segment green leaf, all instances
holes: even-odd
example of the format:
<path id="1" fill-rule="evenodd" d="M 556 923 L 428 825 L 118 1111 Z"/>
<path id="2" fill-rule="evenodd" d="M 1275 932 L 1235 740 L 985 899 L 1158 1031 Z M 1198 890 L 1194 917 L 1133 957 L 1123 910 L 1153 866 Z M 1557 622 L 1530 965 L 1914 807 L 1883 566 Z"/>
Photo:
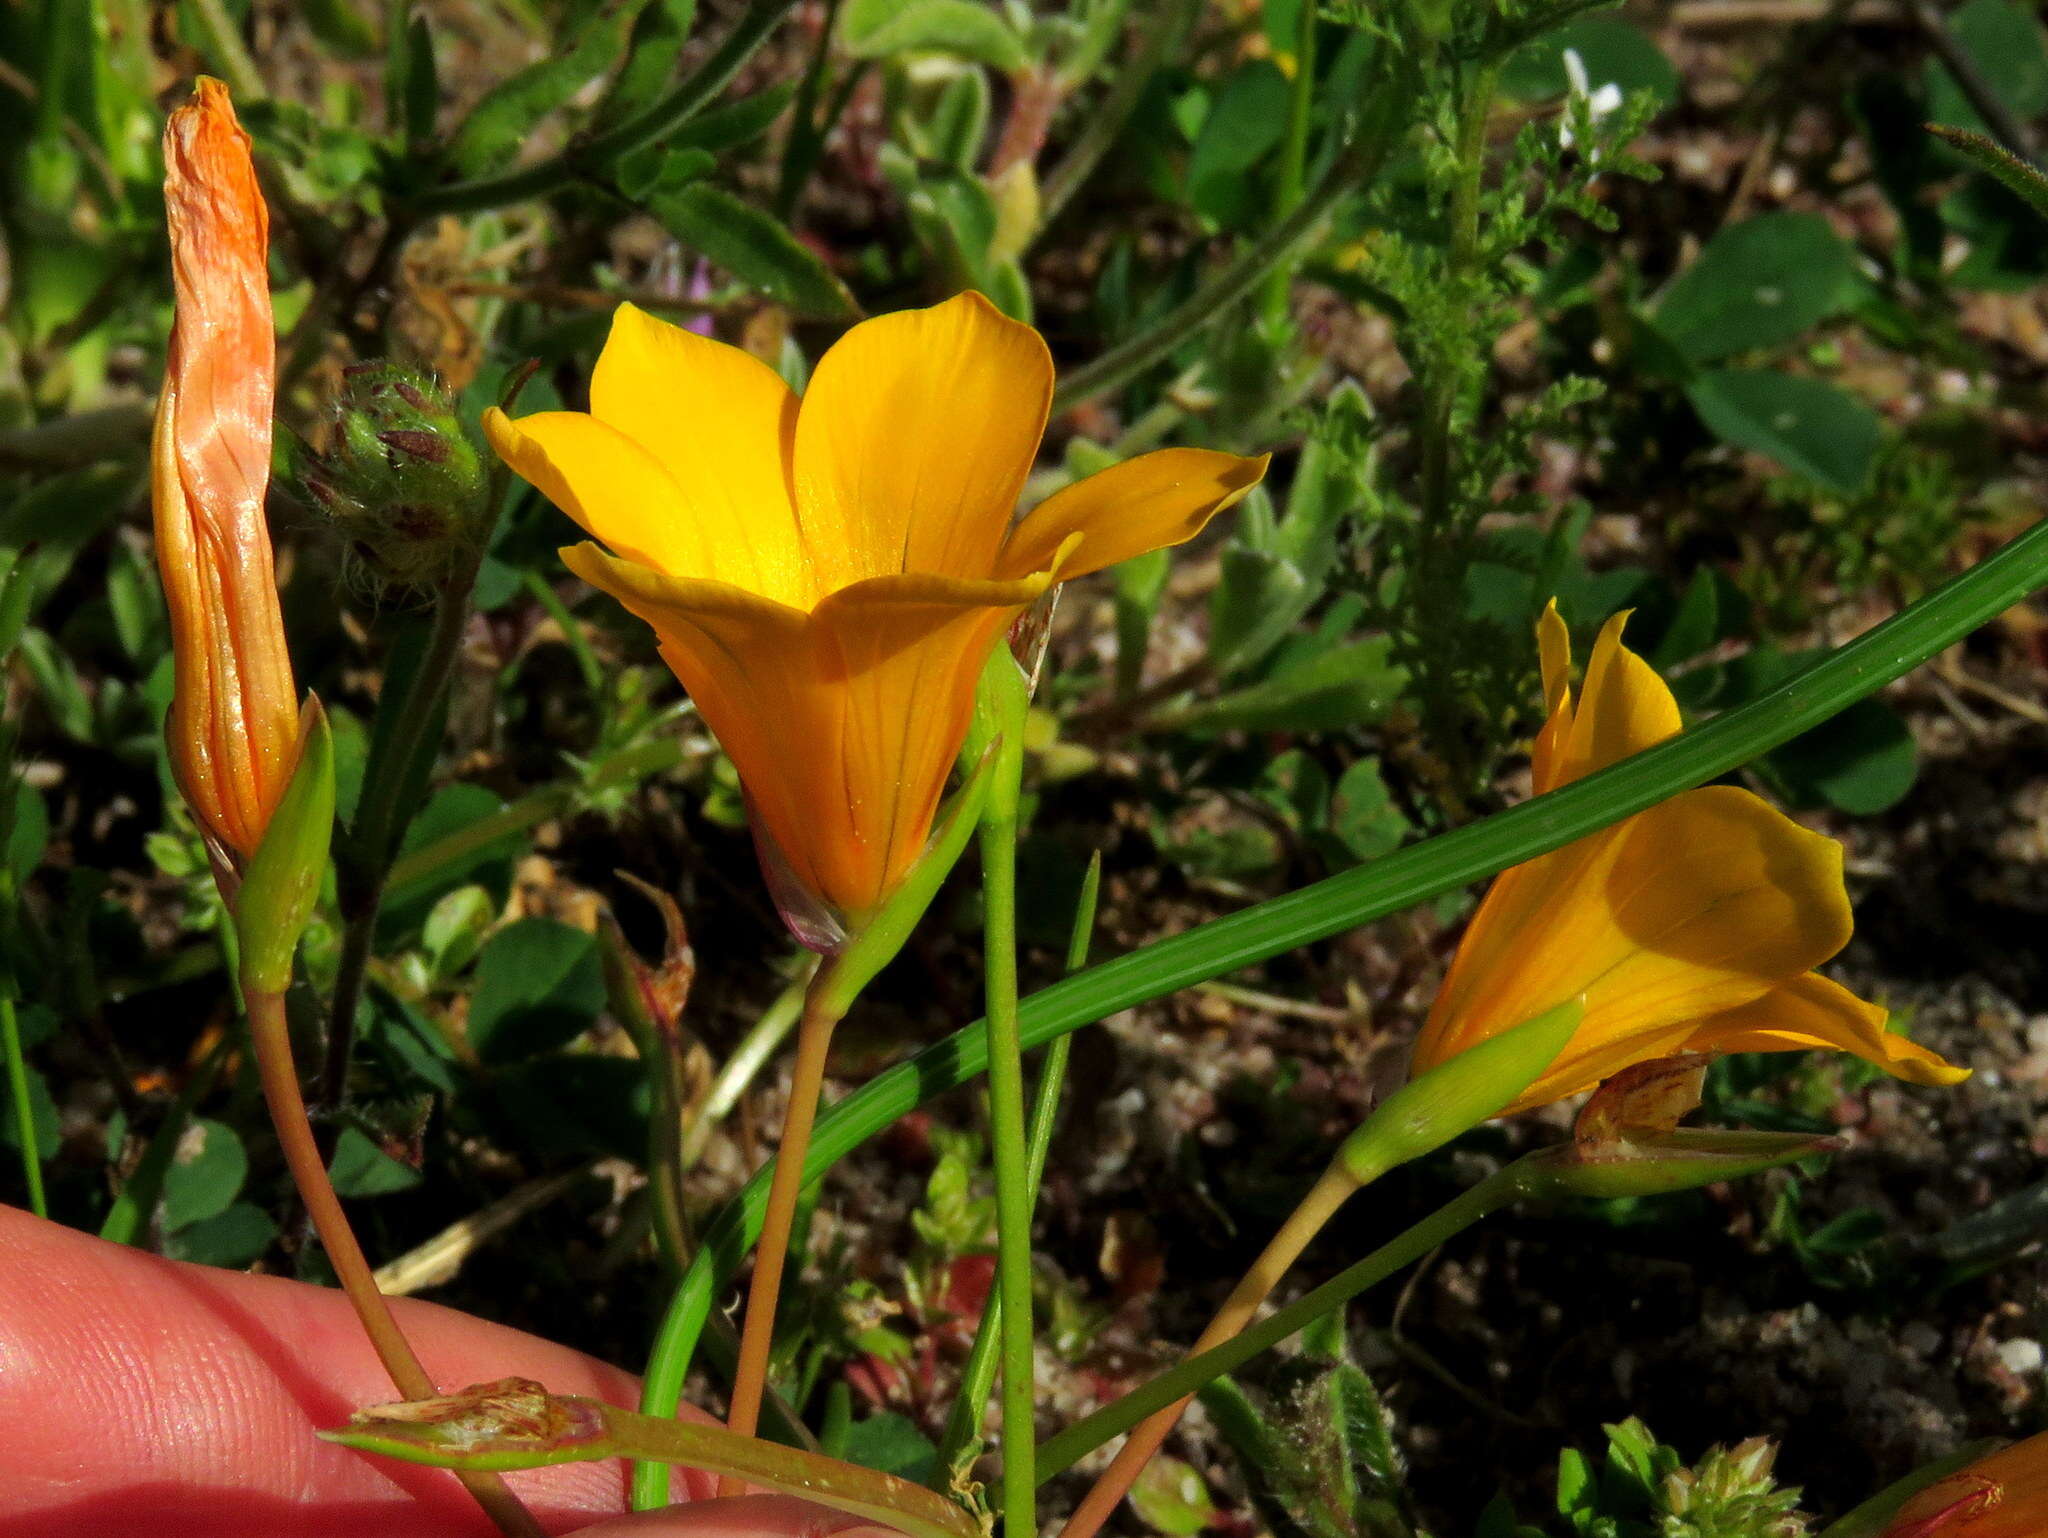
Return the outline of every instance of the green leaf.
<path id="1" fill-rule="evenodd" d="M 278 1227 L 268 1212 L 253 1203 L 237 1201 L 216 1214 L 165 1235 L 164 1253 L 172 1259 L 227 1268 L 241 1268 L 257 1260 L 277 1237 Z"/>
<path id="2" fill-rule="evenodd" d="M 2034 8 L 2004 0 L 1973 0 L 1948 18 L 1947 27 L 1975 64 L 1984 82 L 2019 120 L 2029 120 L 2048 110 L 2048 51 Z M 1931 55 L 1924 65 L 1929 114 L 1933 121 L 1984 132 L 1989 129 L 1946 67 Z"/>
<path id="3" fill-rule="evenodd" d="M 881 58 L 914 53 L 939 53 L 989 65 L 1011 75 L 1029 68 L 1032 60 L 1020 36 L 996 10 L 969 0 L 849 0 L 840 13 L 840 41 L 854 58 Z"/>
<path id="4" fill-rule="evenodd" d="M 1677 101 L 1680 87 L 1679 73 L 1656 43 L 1635 26 L 1612 15 L 1580 16 L 1525 45 L 1512 56 L 1502 71 L 1501 88 L 1508 94 L 1533 103 L 1564 95 L 1569 83 L 1562 56 L 1567 48 L 1577 52 L 1584 66 L 1589 87 L 1596 91 L 1604 84 L 1614 83 L 1626 94 L 1648 89 L 1663 106 Z"/>
<path id="5" fill-rule="evenodd" d="M 1664 292 L 1655 311 L 1655 327 L 1690 363 L 1701 364 L 1748 350 L 1788 344 L 1819 321 L 1845 307 L 1853 294 L 1854 252 L 1818 214 L 1772 212 L 1721 229 Z"/>
<path id="6" fill-rule="evenodd" d="M 775 83 L 739 100 L 702 112 L 668 135 L 664 143 L 672 150 L 693 149 L 716 153 L 736 148 L 764 134 L 786 108 L 799 83 L 795 77 Z"/>
<path id="7" fill-rule="evenodd" d="M 1285 74 L 1268 59 L 1254 59 L 1241 66 L 1226 82 L 1209 107 L 1189 160 L 1187 175 L 1189 202 L 1201 213 L 1219 223 L 1237 226 L 1266 205 L 1251 169 L 1279 144 L 1285 131 L 1291 86 Z"/>
<path id="8" fill-rule="evenodd" d="M 58 1111 L 43 1074 L 35 1068 L 25 1066 L 24 1070 L 29 1099 L 36 1155 L 45 1161 L 55 1158 L 61 1141 Z M 0 1094 L 0 1143 L 18 1150 L 23 1144 L 11 1094 Z M 32 1011 L 22 1011 L 21 1018 L 25 1023 Z"/>
<path id="9" fill-rule="evenodd" d="M 1372 638 L 1323 651 L 1261 683 L 1179 711 L 1156 715 L 1147 723 L 1151 730 L 1184 732 L 1201 735 L 1227 731 L 1300 731 L 1333 730 L 1380 720 L 1398 699 L 1407 673 L 1390 660 L 1390 645 L 1384 638 Z"/>
<path id="10" fill-rule="evenodd" d="M 1373 860 L 1398 848 L 1413 830 L 1408 818 L 1394 802 L 1380 770 L 1378 758 L 1368 757 L 1350 764 L 1340 778 L 1333 793 L 1329 820 L 1330 830 L 1344 850 L 1355 860 Z"/>
<path id="11" fill-rule="evenodd" d="M 930 1485 L 938 1473 L 937 1446 L 906 1416 L 884 1411 L 848 1425 L 841 1455 L 845 1460 L 879 1472 L 895 1475 L 921 1485 Z"/>
<path id="12" fill-rule="evenodd" d="M 721 189 L 700 183 L 651 197 L 646 211 L 678 239 L 768 298 L 806 315 L 835 320 L 851 319 L 860 312 L 850 293 L 836 275 L 780 222 Z"/>
<path id="13" fill-rule="evenodd" d="M 279 994 L 289 988 L 298 940 L 312 914 L 326 876 L 334 828 L 335 780 L 331 733 L 317 696 L 308 694 L 301 713 L 297 766 L 248 866 L 234 908 L 239 947 L 244 988 Z"/>
<path id="14" fill-rule="evenodd" d="M 679 191 L 706 176 L 715 168 L 716 160 L 708 151 L 697 148 L 677 148 L 671 143 L 658 143 L 644 146 L 620 158 L 615 168 L 615 176 L 619 190 L 628 200 L 643 201 L 652 195 Z"/>
<path id="15" fill-rule="evenodd" d="M 497 172 L 516 158 L 542 120 L 610 70 L 625 48 L 627 36 L 646 0 L 615 0 L 601 15 L 587 20 L 561 41 L 567 46 L 494 85 L 480 100 L 453 135 L 446 151 L 447 162 L 464 180 Z"/>
<path id="16" fill-rule="evenodd" d="M 408 1190 L 420 1185 L 423 1177 L 416 1168 L 387 1154 L 359 1129 L 350 1125 L 341 1131 L 330 1166 L 330 1176 L 337 1194 L 347 1198 L 373 1197 Z"/>
<path id="17" fill-rule="evenodd" d="M 589 934 L 553 920 L 529 917 L 507 926 L 487 941 L 478 959 L 476 987 L 468 1014 L 467 1035 L 480 1060 L 488 1064 L 508 1063 L 565 1045 L 593 1024 L 605 1000 L 600 961 L 594 939 Z"/>
<path id="18" fill-rule="evenodd" d="M 1185 1461 L 1161 1453 L 1151 1458 L 1130 1488 L 1129 1497 L 1133 1510 L 1152 1530 L 1177 1538 L 1190 1538 L 1210 1525 L 1217 1513 L 1207 1485 L 1198 1470 Z"/>
<path id="19" fill-rule="evenodd" d="M 248 1172 L 248 1158 L 239 1134 L 227 1124 L 201 1117 L 190 1123 L 182 1136 L 164 1180 L 161 1213 L 164 1229 L 174 1231 L 225 1212 L 240 1193 Z"/>
<path id="20" fill-rule="evenodd" d="M 1844 495 L 1855 495 L 1867 482 L 1883 432 L 1878 417 L 1862 402 L 1823 381 L 1765 370 L 1720 370 L 1701 374 L 1688 389 L 1688 397 L 1707 426 L 1725 441 L 1772 457 L 1786 468 Z"/>
<path id="21" fill-rule="evenodd" d="M 420 936 L 435 980 L 445 982 L 460 974 L 476 956 L 497 916 L 497 904 L 485 888 L 474 884 L 460 887 L 442 897 L 429 912 Z"/>
<path id="22" fill-rule="evenodd" d="M 1917 778 L 1917 751 L 1911 732 L 1895 711 L 1878 699 L 1865 699 L 1822 726 L 1770 753 L 1765 761 L 1771 772 L 1784 783 L 1792 799 L 1805 805 L 1826 804 L 1854 816 L 1870 816 L 1894 806 L 1910 792 Z"/>

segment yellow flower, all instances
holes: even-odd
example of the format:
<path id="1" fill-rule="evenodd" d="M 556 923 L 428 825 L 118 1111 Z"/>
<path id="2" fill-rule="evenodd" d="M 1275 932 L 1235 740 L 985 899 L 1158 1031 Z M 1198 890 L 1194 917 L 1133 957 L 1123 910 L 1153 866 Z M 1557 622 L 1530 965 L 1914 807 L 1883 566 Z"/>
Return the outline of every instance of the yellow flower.
<path id="1" fill-rule="evenodd" d="M 1881 1538 L 2039 1538 L 2048 1531 L 2048 1432 L 2013 1444 L 1919 1491 L 1903 1505 Z"/>
<path id="2" fill-rule="evenodd" d="M 772 884 L 779 873 L 854 928 L 890 896 L 924 848 L 942 788 L 966 733 L 978 673 L 998 637 L 1052 584 L 1190 537 L 1261 478 L 1266 461 L 1189 448 L 1149 453 L 1065 488 L 1012 527 L 1011 514 L 1042 439 L 1052 386 L 1052 361 L 1040 337 L 970 292 L 932 308 L 877 317 L 853 328 L 822 357 L 800 402 L 774 371 L 748 354 L 621 305 L 590 384 L 591 411 L 485 417 L 496 451 L 600 542 L 564 549 L 566 564 L 656 629 L 661 652 L 740 771 Z M 785 887 L 777 893 L 799 934 L 828 945 L 829 925 L 804 925 Z"/>
<path id="3" fill-rule="evenodd" d="M 255 179 L 248 136 L 240 127 L 223 83 L 202 77 L 191 102 L 171 113 L 164 135 L 165 195 L 176 305 L 152 444 L 152 491 L 157 555 L 171 620 L 175 692 L 166 731 L 177 782 L 225 868 L 253 854 L 297 763 L 301 716 L 280 614 L 264 506 L 270 463 L 275 350 L 267 271 L 267 212 Z"/>
<path id="4" fill-rule="evenodd" d="M 1569 999 L 1584 1000 L 1583 1023 L 1556 1062 L 1511 1109 L 1541 1105 L 1590 1087 L 1633 1064 L 1678 1053 L 1828 1049 L 1850 1052 L 1912 1083 L 1950 1084 L 1968 1074 L 1885 1027 L 1886 1013 L 1811 970 L 1840 950 L 1852 932 L 1839 843 L 1803 828 L 1746 790 L 1715 786 L 1696 789 L 1502 874 L 1488 891 L 1468 929 L 1415 1048 L 1418 1072 Z M 1611 618 L 1597 640 L 1576 705 L 1569 687 L 1569 638 L 1553 602 L 1537 631 L 1549 717 L 1534 746 L 1534 785 L 1539 795 L 1619 761 L 1680 731 L 1678 706 L 1654 669 L 1620 643 L 1625 614 Z"/>

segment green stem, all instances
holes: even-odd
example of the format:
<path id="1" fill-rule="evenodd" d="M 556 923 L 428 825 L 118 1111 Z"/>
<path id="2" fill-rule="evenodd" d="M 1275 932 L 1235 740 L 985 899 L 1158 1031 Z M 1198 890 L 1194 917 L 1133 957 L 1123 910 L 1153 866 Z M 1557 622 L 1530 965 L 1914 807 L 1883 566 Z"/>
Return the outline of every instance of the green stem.
<path id="1" fill-rule="evenodd" d="M 1138 51 L 1125 66 L 1115 72 L 1109 94 L 1088 117 L 1081 132 L 1063 158 L 1046 175 L 1042 188 L 1039 221 L 1034 238 L 1045 231 L 1114 145 L 1157 72 L 1179 44 L 1200 7 L 1199 0 L 1170 0 L 1158 10 Z"/>
<path id="2" fill-rule="evenodd" d="M 1035 1382 L 1032 1292 L 1032 1181 L 1029 1168 L 1021 1050 L 1018 1031 L 1015 902 L 1018 776 L 1022 760 L 1021 743 L 1012 751 L 1006 737 L 988 802 L 995 814 L 985 813 L 980 832 L 985 912 L 985 988 L 989 1053 L 988 1089 L 996 1187 L 1002 1376 L 1003 1502 L 1005 1538 L 1036 1538 L 1035 1487 Z"/>
<path id="3" fill-rule="evenodd" d="M 1114 1013 L 1416 906 L 1539 856 L 1738 768 L 1873 693 L 2033 592 L 2048 576 L 2048 522 L 2037 525 L 1930 595 L 1747 704 L 1585 778 L 1485 819 L 1224 918 L 1216 919 L 1063 980 L 1022 1000 L 1019 1044 L 1028 1050 Z M 987 1034 L 976 1022 L 877 1076 L 819 1119 L 802 1177 L 812 1184 L 845 1155 L 917 1107 L 976 1077 L 986 1068 Z M 704 1320 L 760 1227 L 767 1181 L 757 1174 L 706 1234 L 663 1319 L 643 1381 L 643 1410 L 674 1414 Z M 666 1480 L 651 1495 L 657 1505 L 666 1496 Z M 657 1487 L 635 1485 L 638 1500 Z"/>
<path id="4" fill-rule="evenodd" d="M 4 1045 L 16 1134 L 32 1211 L 41 1219 L 48 1216 L 33 1108 L 22 1048 L 14 999 L 5 983 L 0 983 L 0 1037 Z"/>
<path id="5" fill-rule="evenodd" d="M 327 1049 L 316 1098 L 325 1109 L 344 1103 L 357 1013 L 384 893 L 399 846 L 417 808 L 443 721 L 442 706 L 469 618 L 478 562 L 472 559 L 453 574 L 437 596 L 434 621 L 425 652 L 401 700 L 379 704 L 393 712 L 389 751 L 371 765 L 345 846 L 347 858 L 336 863 L 345 924 L 328 1020 Z"/>
<path id="6" fill-rule="evenodd" d="M 1319 226 L 1343 195 L 1372 178 L 1395 142 L 1390 125 L 1398 95 L 1394 81 L 1377 82 L 1369 106 L 1360 112 L 1344 145 L 1320 179 L 1285 219 L 1151 327 L 1066 375 L 1053 394 L 1054 415 L 1115 388 L 1173 352 L 1181 343 L 1220 319 Z"/>
<path id="7" fill-rule="evenodd" d="M 982 1428 L 997 1369 L 1002 1301 L 1000 1290 L 988 1297 L 941 1437 L 938 1464 L 940 1478 L 962 1472 L 978 1455 Z M 1040 1190 L 1071 1050 L 1071 1037 L 1061 1036 L 1048 1045 L 1032 1107 L 1028 1157 L 1028 1189 Z M 1069 975 L 1085 966 L 1094 928 L 1099 892 L 1101 859 L 1099 851 L 1089 861 L 1070 931 L 1065 970 Z"/>
<path id="8" fill-rule="evenodd" d="M 819 122 L 816 113 L 828 68 L 841 0 L 827 0 L 816 46 L 799 86 L 793 106 L 790 127 L 781 158 L 774 207 L 776 217 L 787 224 L 819 159 L 831 121 Z"/>
<path id="9" fill-rule="evenodd" d="M 1048 1480 L 1071 1467 L 1096 1448 L 1280 1342 L 1325 1313 L 1425 1255 L 1468 1226 L 1524 1195 L 1523 1168 L 1519 1163 L 1500 1170 L 1301 1299 L 1219 1345 L 1190 1358 L 1048 1440 L 1038 1451 L 1040 1480 Z"/>
<path id="10" fill-rule="evenodd" d="M 1298 204 L 1302 195 L 1315 82 L 1318 8 L 1315 3 L 1302 4 L 1296 12 L 1297 41 L 1286 128 L 1280 154 L 1274 201 L 1274 218 L 1283 220 Z M 1283 323 L 1289 316 L 1292 274 L 1285 265 L 1277 265 L 1265 278 L 1263 308 L 1268 322 Z"/>
<path id="11" fill-rule="evenodd" d="M 265 99 L 268 94 L 260 72 L 221 0 L 194 0 L 193 10 L 208 35 L 210 48 L 242 106 Z"/>
<path id="12" fill-rule="evenodd" d="M 577 179 L 588 168 L 602 168 L 630 152 L 667 135 L 687 121 L 722 92 L 792 6 L 795 0 L 755 0 L 710 57 L 672 93 L 613 129 L 583 141 L 533 165 L 510 173 L 428 189 L 410 206 L 419 216 L 480 211 L 543 196 Z"/>

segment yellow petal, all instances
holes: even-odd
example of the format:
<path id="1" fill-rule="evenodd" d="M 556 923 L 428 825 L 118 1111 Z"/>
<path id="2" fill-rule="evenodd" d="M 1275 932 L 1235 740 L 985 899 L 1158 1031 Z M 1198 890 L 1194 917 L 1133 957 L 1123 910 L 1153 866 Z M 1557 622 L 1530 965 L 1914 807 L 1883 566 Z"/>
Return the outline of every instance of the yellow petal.
<path id="1" fill-rule="evenodd" d="M 1685 1044 L 1688 1051 L 1759 1052 L 1825 1048 L 1854 1054 L 1898 1078 L 1917 1084 L 1943 1086 L 1960 1082 L 1971 1073 L 1886 1027 L 1887 1012 L 1819 974 L 1809 973 L 1774 989 L 1746 1005 L 1714 1015 L 1700 1025 Z"/>
<path id="2" fill-rule="evenodd" d="M 1569 783 L 1677 734 L 1683 724 L 1673 695 L 1654 669 L 1620 642 L 1627 612 L 1614 615 L 1602 629 L 1588 664 L 1582 693 L 1573 711 L 1569 735 L 1556 770 L 1556 784 Z"/>
<path id="3" fill-rule="evenodd" d="M 503 460 L 585 530 L 628 561 L 677 576 L 711 577 L 712 554 L 693 539 L 680 488 L 656 458 L 617 430 L 584 413 L 560 411 L 533 414 L 515 421 L 495 407 L 485 410 L 483 424 L 488 442 Z"/>
<path id="4" fill-rule="evenodd" d="M 632 304 L 621 304 L 590 383 L 591 415 L 631 439 L 664 467 L 679 490 L 695 547 L 678 542 L 662 549 L 668 558 L 693 558 L 696 551 L 712 563 L 698 568 L 671 567 L 672 574 L 730 581 L 786 603 L 808 608 L 817 598 L 802 548 L 789 484 L 798 400 L 776 372 L 750 354 L 651 316 Z"/>
<path id="5" fill-rule="evenodd" d="M 912 574 L 871 579 L 828 596 L 815 615 L 821 651 L 837 657 L 837 679 L 845 698 L 842 799 L 853 804 L 858 858 L 854 887 L 833 894 L 844 911 L 857 916 L 885 901 L 926 846 L 943 787 L 964 741 L 980 671 L 1006 629 L 1050 584 L 1049 572 L 1017 581 L 975 581 Z"/>
<path id="6" fill-rule="evenodd" d="M 820 359 L 799 409 L 794 452 L 794 486 L 804 539 L 826 593 L 867 578 L 905 572 L 926 572 L 970 578 L 988 578 L 1042 435 L 1052 384 L 1052 362 L 1038 333 L 1003 316 L 979 294 L 966 293 L 935 307 L 880 316 L 855 326 Z"/>
<path id="7" fill-rule="evenodd" d="M 1484 900 L 1416 1049 L 1417 1067 L 1425 1067 L 1563 1002 L 1582 998 L 1586 1014 L 1572 1043 L 1516 1107 L 1541 1104 L 1584 1088 L 1631 1062 L 1676 1051 L 1702 1019 L 1745 1005 L 1831 956 L 1846 942 L 1852 923 L 1840 876 L 1841 846 L 1796 824 L 1744 790 L 1713 787 L 1686 793 L 1604 832 L 1506 873 Z"/>
<path id="8" fill-rule="evenodd" d="M 839 774 L 845 699 L 816 643 L 809 615 L 724 583 L 672 576 L 607 554 L 588 542 L 561 551 L 562 560 L 581 578 L 608 593 L 656 630 L 663 655 L 741 775 L 752 808 L 780 849 L 796 882 L 838 906 L 859 872 L 846 853 L 856 844 L 855 809 Z"/>
<path id="9" fill-rule="evenodd" d="M 1015 574 L 1049 569 L 1056 550 L 1077 534 L 1080 541 L 1059 574 L 1062 579 L 1084 575 L 1140 554 L 1191 539 L 1214 515 L 1235 503 L 1263 478 L 1270 456 L 1247 458 L 1210 450 L 1178 448 L 1148 453 L 1094 474 L 1054 494 L 1021 521 L 1008 539 L 1000 562 L 1003 572 Z"/>
<path id="10" fill-rule="evenodd" d="M 1552 598 L 1538 622 L 1538 645 L 1547 719 L 1536 740 L 1532 755 L 1532 779 L 1534 792 L 1539 795 L 1557 787 L 1572 727 L 1573 708 L 1569 684 L 1570 656 L 1570 634 Z"/>

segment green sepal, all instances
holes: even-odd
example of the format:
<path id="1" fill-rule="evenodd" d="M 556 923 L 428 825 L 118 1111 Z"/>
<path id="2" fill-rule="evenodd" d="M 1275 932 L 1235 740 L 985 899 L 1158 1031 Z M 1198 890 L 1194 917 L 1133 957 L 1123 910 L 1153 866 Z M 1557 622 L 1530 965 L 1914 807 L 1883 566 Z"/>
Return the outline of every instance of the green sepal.
<path id="1" fill-rule="evenodd" d="M 869 981 L 898 954 L 950 872 L 979 820 L 991 783 L 997 752 L 988 750 L 944 811 L 924 852 L 897 889 L 828 962 L 831 976 L 821 982 L 819 1006 L 841 1017 Z"/>
<path id="2" fill-rule="evenodd" d="M 1018 793 L 1030 700 L 1030 683 L 1008 648 L 1000 643 L 991 653 L 980 675 L 970 725 L 962 750 L 962 768 L 969 770 L 992 750 L 998 768 L 983 811 L 990 822 L 1015 821 L 1018 814 Z"/>
<path id="3" fill-rule="evenodd" d="M 1344 1140 L 1335 1161 L 1362 1184 L 1432 1150 L 1507 1108 L 1546 1072 L 1574 1035 L 1583 1017 L 1582 1003 L 1572 1000 L 1451 1057 L 1401 1086 Z"/>
<path id="4" fill-rule="evenodd" d="M 282 993 L 289 987 L 297 942 L 312 913 L 325 876 L 334 829 L 335 785 L 332 734 L 318 697 L 309 693 L 302 709 L 297 766 L 249 864 L 234 902 L 236 931 L 240 943 L 242 984 L 246 992 Z"/>
<path id="5" fill-rule="evenodd" d="M 1525 1194 L 1613 1198 L 1658 1195 L 1741 1178 L 1813 1156 L 1837 1151 L 1845 1145 L 1839 1138 L 1775 1132 L 1687 1129 L 1606 1145 L 1596 1154 L 1573 1142 L 1530 1154 L 1522 1163 Z"/>

